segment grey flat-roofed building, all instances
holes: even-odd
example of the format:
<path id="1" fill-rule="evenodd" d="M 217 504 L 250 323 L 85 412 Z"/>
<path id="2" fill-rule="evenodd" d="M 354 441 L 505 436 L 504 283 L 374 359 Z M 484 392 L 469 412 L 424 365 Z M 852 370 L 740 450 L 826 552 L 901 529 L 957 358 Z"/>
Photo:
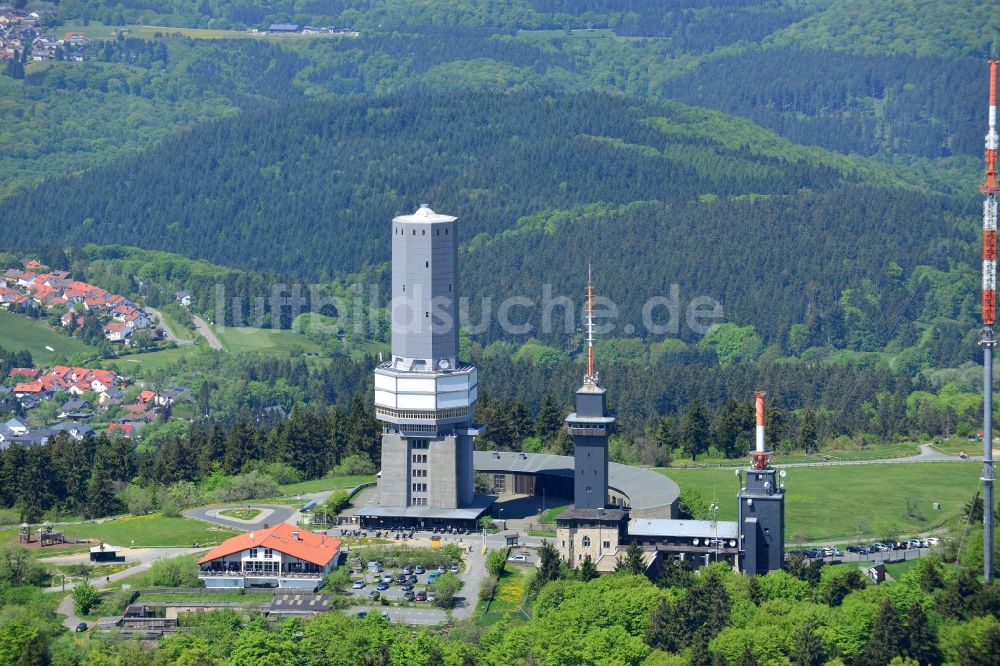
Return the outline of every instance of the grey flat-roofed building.
<path id="1" fill-rule="evenodd" d="M 508 452 L 476 451 L 473 456 L 475 471 L 488 474 L 495 490 L 502 493 L 517 492 L 517 487 L 521 486 L 523 494 L 542 495 L 541 488 L 561 487 L 565 492 L 557 494 L 549 492 L 550 497 L 572 498 L 573 481 L 575 474 L 575 462 L 573 456 Z M 610 462 L 608 466 L 608 487 L 611 503 L 617 506 L 630 509 L 631 517 L 667 518 L 676 515 L 676 505 L 681 490 L 673 480 L 653 470 Z M 503 488 L 497 488 L 497 481 L 503 484 Z"/>
<path id="2" fill-rule="evenodd" d="M 381 467 L 377 507 L 357 512 L 365 524 L 391 519 L 399 526 L 473 522 L 488 509 L 490 501 L 473 498 L 473 441 L 481 428 L 473 424 L 478 393 L 478 375 L 475 366 L 461 363 L 458 357 L 457 256 L 455 217 L 436 213 L 423 203 L 414 214 L 395 217 L 391 224 L 392 248 L 391 358 L 375 368 L 375 415 L 383 424 Z"/>

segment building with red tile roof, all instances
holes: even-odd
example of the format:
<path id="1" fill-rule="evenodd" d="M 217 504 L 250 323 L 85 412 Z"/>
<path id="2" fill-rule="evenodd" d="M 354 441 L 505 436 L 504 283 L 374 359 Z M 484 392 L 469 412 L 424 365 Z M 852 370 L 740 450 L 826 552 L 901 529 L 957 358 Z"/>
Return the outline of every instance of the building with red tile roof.
<path id="1" fill-rule="evenodd" d="M 37 379 L 40 374 L 40 369 L 32 368 L 12 368 L 8 374 L 9 379 L 18 375 L 33 378 L 31 379 Z"/>
<path id="2" fill-rule="evenodd" d="M 108 425 L 107 432 L 109 435 L 113 435 L 117 433 L 127 438 L 131 438 L 133 436 L 135 427 L 134 424 L 128 423 L 113 423 Z"/>
<path id="3" fill-rule="evenodd" d="M 246 533 L 231 538 L 211 550 L 198 561 L 202 571 L 198 574 L 208 588 L 237 588 L 255 586 L 268 586 L 284 588 L 315 589 L 322 581 L 325 574 L 337 566 L 341 549 L 341 541 L 326 535 L 305 531 L 283 522 L 270 528 Z"/>

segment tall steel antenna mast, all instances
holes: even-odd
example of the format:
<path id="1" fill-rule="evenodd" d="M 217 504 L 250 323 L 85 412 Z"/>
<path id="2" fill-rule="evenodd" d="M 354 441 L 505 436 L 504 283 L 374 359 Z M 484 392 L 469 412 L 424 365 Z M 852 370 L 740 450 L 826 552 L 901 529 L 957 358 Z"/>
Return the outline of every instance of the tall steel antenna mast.
<path id="1" fill-rule="evenodd" d="M 984 403 L 983 444 L 984 448 L 982 478 L 984 489 L 984 578 L 987 583 L 992 580 L 994 567 L 994 500 L 993 489 L 994 475 L 992 451 L 993 444 L 992 429 L 992 353 L 995 342 L 993 327 L 996 311 L 997 213 L 997 166 L 998 136 L 996 127 L 997 105 L 997 73 L 999 60 L 991 60 L 990 65 L 988 132 L 985 138 L 986 179 L 980 190 L 985 195 L 983 219 L 982 304 L 983 327 L 980 342 L 984 356 Z"/>
<path id="2" fill-rule="evenodd" d="M 592 318 L 593 312 L 593 296 L 594 288 L 592 280 L 591 267 L 588 263 L 587 303 L 587 333 L 588 355 L 588 366 L 587 373 L 584 379 L 584 384 L 597 385 L 597 374 L 594 367 L 594 347 L 593 322 Z"/>

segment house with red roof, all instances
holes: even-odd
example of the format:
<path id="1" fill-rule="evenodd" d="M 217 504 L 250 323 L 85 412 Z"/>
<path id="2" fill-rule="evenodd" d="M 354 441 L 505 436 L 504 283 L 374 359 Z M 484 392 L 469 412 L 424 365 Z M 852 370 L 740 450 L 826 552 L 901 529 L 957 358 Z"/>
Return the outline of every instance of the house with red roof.
<path id="1" fill-rule="evenodd" d="M 314 590 L 319 586 L 326 574 L 339 564 L 341 549 L 341 540 L 324 535 L 310 532 L 285 523 L 280 523 L 267 529 L 245 533 L 228 539 L 211 550 L 198 561 L 201 569 L 199 576 L 208 588 L 276 587 Z"/>
<path id="2" fill-rule="evenodd" d="M 24 382 L 15 384 L 13 391 L 16 397 L 20 397 L 25 395 L 42 393 L 44 390 L 42 383 L 38 381 L 32 382 Z"/>
<path id="3" fill-rule="evenodd" d="M 135 430 L 134 424 L 130 423 L 111 423 L 107 429 L 107 433 L 112 436 L 118 434 L 126 438 L 131 439 Z"/>
<path id="4" fill-rule="evenodd" d="M 157 392 L 150 390 L 143 390 L 137 397 L 136 403 L 139 405 L 145 405 L 149 403 L 154 400 L 157 396 Z"/>
<path id="5" fill-rule="evenodd" d="M 17 376 L 22 376 L 37 380 L 40 374 L 40 370 L 35 368 L 12 368 L 8 374 L 8 379 Z"/>
<path id="6" fill-rule="evenodd" d="M 132 330 L 123 323 L 118 321 L 113 321 L 105 325 L 103 330 L 106 339 L 111 342 L 125 342 L 131 336 Z"/>

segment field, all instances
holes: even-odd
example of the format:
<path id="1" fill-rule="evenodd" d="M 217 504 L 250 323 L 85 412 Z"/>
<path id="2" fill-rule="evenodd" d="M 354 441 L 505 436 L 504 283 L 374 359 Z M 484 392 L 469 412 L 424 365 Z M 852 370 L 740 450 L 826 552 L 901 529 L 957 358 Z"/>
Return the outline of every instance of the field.
<path id="1" fill-rule="evenodd" d="M 232 509 L 226 509 L 218 511 L 220 515 L 241 520 L 251 521 L 263 512 L 263 510 L 250 508 L 236 508 Z"/>
<path id="2" fill-rule="evenodd" d="M 159 592 L 154 588 L 148 591 L 140 591 L 138 601 L 143 602 L 190 602 L 194 603 L 205 602 L 238 602 L 246 606 L 254 606 L 269 603 L 273 597 L 274 592 L 249 592 L 245 593 L 235 590 L 228 590 L 189 592 L 181 593 Z"/>
<path id="3" fill-rule="evenodd" d="M 323 350 L 320 346 L 300 333 L 289 330 L 277 330 L 252 328 L 215 326 L 213 330 L 219 340 L 229 352 L 254 351 L 260 351 L 276 353 L 290 353 L 294 347 L 300 347 L 304 352 L 319 353 Z"/>
<path id="4" fill-rule="evenodd" d="M 323 38 L 335 38 L 348 36 L 333 34 L 280 34 L 254 33 L 237 30 L 203 29 L 160 26 L 141 26 L 137 25 L 117 26 L 107 26 L 93 20 L 87 25 L 76 23 L 68 23 L 54 29 L 58 35 L 70 31 L 84 32 L 88 40 L 98 40 L 113 39 L 117 31 L 125 30 L 132 37 L 147 39 L 153 39 L 158 32 L 162 35 L 179 35 L 195 39 L 246 39 L 250 38 L 265 39 L 298 39 L 303 40 Z"/>
<path id="5" fill-rule="evenodd" d="M 45 365 L 58 356 L 63 358 L 78 354 L 96 354 L 96 349 L 78 340 L 53 331 L 45 323 L 33 320 L 21 315 L 0 311 L 0 346 L 12 351 L 29 351 L 36 365 Z M 55 351 L 49 351 L 46 346 L 51 347 Z"/>
<path id="6" fill-rule="evenodd" d="M 287 496 L 306 494 L 338 489 L 349 489 L 361 484 L 374 482 L 376 479 L 375 475 L 349 475 L 347 476 L 327 477 L 291 484 L 279 486 L 280 491 Z"/>
<path id="7" fill-rule="evenodd" d="M 194 544 L 207 545 L 216 544 L 237 533 L 202 522 L 181 517 L 168 517 L 157 514 L 150 514 L 145 516 L 120 518 L 100 523 L 85 523 L 65 526 L 66 533 L 81 538 L 98 539 L 107 543 L 124 547 L 164 547 L 168 546 L 189 547 Z"/>
<path id="8" fill-rule="evenodd" d="M 787 455 L 775 454 L 772 459 L 776 465 L 814 462 L 872 460 L 891 459 L 916 455 L 920 453 L 919 445 L 913 441 L 872 446 L 865 449 L 825 449 L 813 455 L 799 451 Z M 743 467 L 747 464 L 745 458 L 738 459 L 704 456 L 694 459 L 679 456 L 673 460 L 672 467 L 697 467 L 708 466 Z"/>
<path id="9" fill-rule="evenodd" d="M 786 480 L 786 542 L 794 542 L 802 535 L 805 541 L 836 539 L 852 540 L 871 538 L 893 531 L 901 535 L 924 532 L 956 516 L 978 488 L 980 467 L 973 463 L 915 463 L 911 464 L 869 464 L 790 468 Z M 678 483 L 682 490 L 689 488 L 697 490 L 706 501 L 719 499 L 719 520 L 737 519 L 735 496 L 738 491 L 737 481 L 732 469 L 660 469 L 659 471 Z M 908 501 L 912 501 L 925 521 L 906 516 Z M 941 503 L 941 511 L 933 508 L 934 502 Z"/>
<path id="10" fill-rule="evenodd" d="M 482 626 L 489 626 L 505 618 L 525 617 L 519 612 L 519 606 L 530 585 L 531 579 L 534 574 L 534 568 L 530 566 L 521 566 L 508 563 L 500 579 L 493 599 L 487 608 L 486 602 L 480 601 L 475 613 L 476 623 Z"/>
<path id="11" fill-rule="evenodd" d="M 160 351 L 138 354 L 131 354 L 118 357 L 105 362 L 105 366 L 114 363 L 123 374 L 153 373 L 175 363 L 181 359 L 198 353 L 201 349 L 193 344 Z"/>

